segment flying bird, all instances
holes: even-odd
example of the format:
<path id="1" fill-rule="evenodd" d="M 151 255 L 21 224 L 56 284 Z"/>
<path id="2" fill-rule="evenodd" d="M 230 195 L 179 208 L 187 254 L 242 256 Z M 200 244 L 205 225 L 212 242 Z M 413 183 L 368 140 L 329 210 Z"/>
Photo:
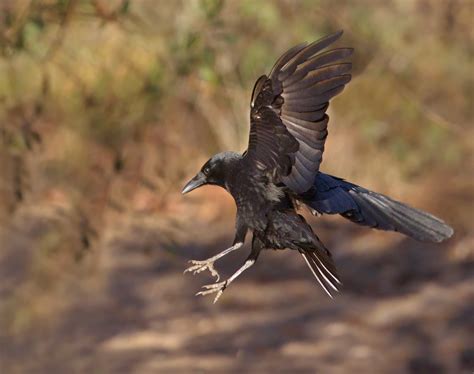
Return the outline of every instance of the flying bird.
<path id="1" fill-rule="evenodd" d="M 331 254 L 298 211 L 299 206 L 307 206 L 314 215 L 337 214 L 357 224 L 377 229 L 395 231 L 422 241 L 441 242 L 453 235 L 453 229 L 437 217 L 334 176 L 319 171 L 325 143 L 329 118 L 327 111 L 330 100 L 341 92 L 351 79 L 352 64 L 348 61 L 353 53 L 351 48 L 326 49 L 343 35 L 340 31 L 309 44 L 304 43 L 291 48 L 278 59 L 268 75 L 262 75 L 255 83 L 250 104 L 250 130 L 248 148 L 243 154 L 232 152 L 222 152 L 211 157 L 184 187 L 183 194 L 207 184 L 220 186 L 228 191 L 234 198 L 237 208 L 235 237 L 232 246 L 207 260 L 191 260 L 192 265 L 184 271 L 198 273 L 207 270 L 217 278 L 216 283 L 204 286 L 197 295 L 215 294 L 214 303 L 235 279 L 254 264 L 263 249 L 287 249 L 298 251 L 325 292 L 330 296 L 341 288 L 341 281 L 337 273 Z M 243 246 L 248 230 L 253 233 L 251 251 L 243 265 L 227 280 L 219 282 L 220 278 L 214 267 L 215 261 Z"/>

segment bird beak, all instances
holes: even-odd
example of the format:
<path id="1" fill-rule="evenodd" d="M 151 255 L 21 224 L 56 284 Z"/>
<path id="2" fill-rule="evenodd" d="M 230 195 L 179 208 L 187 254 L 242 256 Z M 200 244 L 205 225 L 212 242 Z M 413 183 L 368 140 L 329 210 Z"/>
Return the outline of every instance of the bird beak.
<path id="1" fill-rule="evenodd" d="M 196 176 L 189 181 L 184 187 L 181 194 L 185 194 L 207 183 L 206 178 L 204 174 L 200 172 L 196 175 Z"/>

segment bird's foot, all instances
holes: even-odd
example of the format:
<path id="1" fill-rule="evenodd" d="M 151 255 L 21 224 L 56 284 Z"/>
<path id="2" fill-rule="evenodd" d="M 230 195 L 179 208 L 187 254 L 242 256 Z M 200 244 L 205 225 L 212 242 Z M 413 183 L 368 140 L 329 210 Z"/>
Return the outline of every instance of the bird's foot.
<path id="1" fill-rule="evenodd" d="M 221 282 L 213 284 L 201 286 L 206 290 L 199 291 L 195 296 L 200 295 L 204 296 L 213 293 L 217 292 L 213 302 L 216 303 L 217 301 L 220 297 L 227 286 L 228 284 L 228 280 Z"/>
<path id="2" fill-rule="evenodd" d="M 190 260 L 189 262 L 193 264 L 185 270 L 184 273 L 188 272 L 192 272 L 193 274 L 194 275 L 203 271 L 208 270 L 211 274 L 211 275 L 216 277 L 216 282 L 218 282 L 220 278 L 220 277 L 219 273 L 215 270 L 214 265 L 214 261 L 205 260 L 201 261 L 197 260 Z"/>

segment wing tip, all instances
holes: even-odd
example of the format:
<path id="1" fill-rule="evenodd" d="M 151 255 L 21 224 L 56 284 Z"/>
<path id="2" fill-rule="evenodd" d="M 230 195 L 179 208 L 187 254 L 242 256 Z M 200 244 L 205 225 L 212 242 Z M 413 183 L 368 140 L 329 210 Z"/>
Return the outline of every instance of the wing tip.
<path id="1" fill-rule="evenodd" d="M 431 241 L 432 241 L 436 243 L 440 243 L 451 238 L 454 234 L 454 229 L 450 226 L 443 222 L 437 228 L 437 230 L 436 235 L 434 235 L 424 240 Z"/>

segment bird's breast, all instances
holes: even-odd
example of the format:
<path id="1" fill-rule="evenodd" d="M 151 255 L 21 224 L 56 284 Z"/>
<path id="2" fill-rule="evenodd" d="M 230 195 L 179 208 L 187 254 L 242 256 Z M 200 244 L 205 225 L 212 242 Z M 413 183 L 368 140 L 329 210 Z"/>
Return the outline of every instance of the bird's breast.
<path id="1" fill-rule="evenodd" d="M 269 183 L 264 180 L 245 175 L 241 175 L 232 182 L 228 183 L 228 189 L 234 198 L 237 206 L 239 216 L 243 219 L 248 227 L 253 230 L 265 230 L 268 224 L 268 214 L 278 206 L 286 199 L 284 191 L 272 183 Z"/>

